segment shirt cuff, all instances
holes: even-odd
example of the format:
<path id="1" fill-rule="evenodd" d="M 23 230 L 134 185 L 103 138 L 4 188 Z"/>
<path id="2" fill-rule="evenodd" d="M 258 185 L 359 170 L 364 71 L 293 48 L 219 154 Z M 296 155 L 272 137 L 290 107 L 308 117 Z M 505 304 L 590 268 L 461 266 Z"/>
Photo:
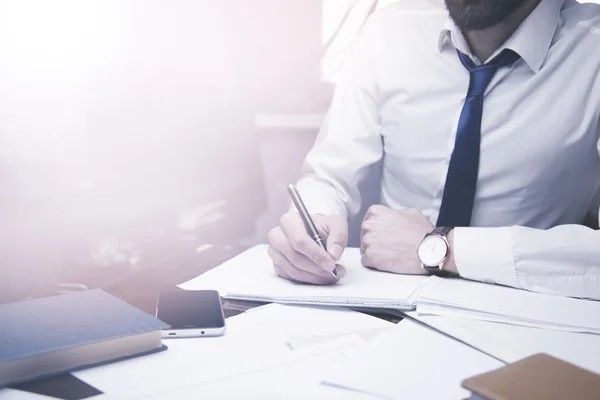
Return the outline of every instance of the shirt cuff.
<path id="1" fill-rule="evenodd" d="M 494 284 L 499 284 L 514 287 L 520 287 L 514 262 L 512 236 L 510 227 L 491 228 L 457 227 L 454 231 L 454 256 L 457 269 L 461 277 L 468 279 Z"/>

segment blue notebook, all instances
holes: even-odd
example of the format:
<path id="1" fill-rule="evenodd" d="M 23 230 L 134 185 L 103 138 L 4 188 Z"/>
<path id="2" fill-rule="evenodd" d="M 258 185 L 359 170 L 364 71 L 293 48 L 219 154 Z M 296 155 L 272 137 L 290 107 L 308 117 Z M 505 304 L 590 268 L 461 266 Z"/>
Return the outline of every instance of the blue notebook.
<path id="1" fill-rule="evenodd" d="M 100 290 L 90 291 L 0 305 L 0 387 L 28 381 L 133 357 L 165 350 L 166 346 L 162 345 L 161 330 L 169 328 L 167 324 L 115 297 Z"/>

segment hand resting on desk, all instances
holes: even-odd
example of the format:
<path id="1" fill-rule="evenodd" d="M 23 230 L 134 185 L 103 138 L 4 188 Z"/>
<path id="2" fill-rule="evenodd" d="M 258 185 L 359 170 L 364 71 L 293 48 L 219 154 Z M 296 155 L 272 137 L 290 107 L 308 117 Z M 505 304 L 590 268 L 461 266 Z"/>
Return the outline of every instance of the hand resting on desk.
<path id="1" fill-rule="evenodd" d="M 396 210 L 380 205 L 374 205 L 369 208 L 361 226 L 361 248 L 362 264 L 378 270 L 400 274 L 415 275 L 427 274 L 426 270 L 423 269 L 417 255 L 418 246 L 426 234 L 432 231 L 434 227 L 428 219 L 417 209 L 408 209 Z M 444 266 L 446 270 L 457 272 L 453 257 L 450 257 Z M 452 247 L 452 231 L 448 238 Z"/>
<path id="2" fill-rule="evenodd" d="M 311 215 L 320 234 L 325 240 L 327 244 L 327 252 L 322 249 L 307 233 L 302 221 L 297 212 L 290 212 L 283 215 L 280 220 L 280 225 L 269 232 L 268 238 L 269 242 L 268 255 L 273 260 L 275 271 L 280 277 L 290 280 L 321 285 L 333 284 L 343 277 L 345 271 L 343 266 L 337 265 L 337 279 L 331 272 L 336 266 L 335 262 L 340 259 L 348 241 L 348 225 L 346 219 L 340 216 Z"/>

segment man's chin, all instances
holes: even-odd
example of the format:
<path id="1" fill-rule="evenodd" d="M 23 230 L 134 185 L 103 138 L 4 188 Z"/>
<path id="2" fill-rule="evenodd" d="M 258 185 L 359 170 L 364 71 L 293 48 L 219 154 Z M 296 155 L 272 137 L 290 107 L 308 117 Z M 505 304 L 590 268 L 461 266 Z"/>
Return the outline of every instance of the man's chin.
<path id="1" fill-rule="evenodd" d="M 522 1 L 492 0 L 444 0 L 450 16 L 457 26 L 462 30 L 468 31 L 489 29 L 501 23 L 510 17 L 522 5 Z"/>

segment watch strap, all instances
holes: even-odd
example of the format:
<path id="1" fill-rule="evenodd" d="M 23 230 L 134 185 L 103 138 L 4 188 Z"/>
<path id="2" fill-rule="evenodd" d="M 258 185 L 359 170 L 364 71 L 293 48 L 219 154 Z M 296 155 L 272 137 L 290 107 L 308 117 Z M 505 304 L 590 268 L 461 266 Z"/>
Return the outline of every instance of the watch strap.
<path id="1" fill-rule="evenodd" d="M 429 235 L 436 235 L 444 237 L 446 237 L 448 234 L 453 228 L 454 227 L 436 227 L 434 230 L 429 233 Z"/>
<path id="2" fill-rule="evenodd" d="M 439 266 L 437 267 L 424 266 L 424 269 L 432 275 L 434 275 L 440 277 L 455 277 L 458 275 L 454 273 L 446 270 L 440 269 Z"/>

